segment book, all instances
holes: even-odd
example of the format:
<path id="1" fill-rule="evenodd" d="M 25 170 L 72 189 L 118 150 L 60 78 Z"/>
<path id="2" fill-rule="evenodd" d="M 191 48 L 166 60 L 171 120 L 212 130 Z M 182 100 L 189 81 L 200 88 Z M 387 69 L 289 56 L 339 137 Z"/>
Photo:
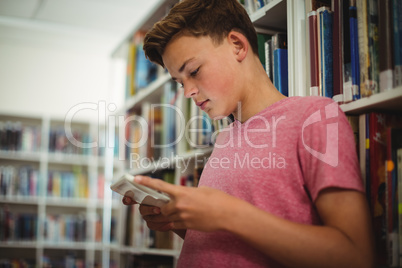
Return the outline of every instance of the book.
<path id="1" fill-rule="evenodd" d="M 343 0 L 332 0 L 333 22 L 333 42 L 332 46 L 333 50 L 333 100 L 339 103 L 343 103 L 343 92 L 342 73 L 343 67 L 342 69 L 342 64 L 343 44 L 342 46 L 343 38 L 343 28 L 342 24 L 343 20 L 342 18 L 343 14 L 342 10 Z"/>
<path id="2" fill-rule="evenodd" d="M 398 259 L 400 264 L 402 263 L 402 246 L 401 248 L 402 242 L 402 210 L 399 210 L 399 209 L 402 205 L 402 198 L 400 198 L 402 195 L 402 148 L 396 150 L 396 167 L 397 175 L 396 173 L 397 178 L 398 192 L 398 231 L 399 249 L 399 255 Z"/>
<path id="3" fill-rule="evenodd" d="M 357 17 L 356 0 L 350 0 L 349 11 L 349 15 L 350 37 L 351 59 L 351 64 L 352 86 L 352 100 L 360 99 L 360 73 L 359 58 L 358 35 Z"/>
<path id="4" fill-rule="evenodd" d="M 137 50 L 137 46 L 134 42 L 130 42 L 129 45 L 128 53 L 127 57 L 126 78 L 126 98 L 128 98 L 134 95 L 135 95 L 135 73 Z"/>
<path id="5" fill-rule="evenodd" d="M 386 159 L 386 208 L 387 242 L 388 264 L 391 267 L 399 267 L 399 252 L 398 245 L 399 247 L 398 232 L 398 184 L 396 162 L 397 164 L 397 150 L 402 148 L 402 128 L 396 128 L 388 127 L 386 133 L 387 137 Z"/>
<path id="6" fill-rule="evenodd" d="M 320 23 L 319 27 L 320 31 L 320 38 L 321 68 L 320 72 L 321 74 L 321 96 L 332 98 L 333 96 L 333 47 L 332 49 L 333 41 L 333 15 L 331 10 L 327 7 L 322 7 L 317 10 L 320 19 Z"/>
<path id="7" fill-rule="evenodd" d="M 380 70 L 379 79 L 379 83 L 380 92 L 382 92 L 393 89 L 394 78 L 393 77 L 394 72 L 393 53 L 393 39 L 392 4 L 391 0 L 380 0 L 378 3 L 378 10 L 379 32 L 379 72 Z"/>
<path id="8" fill-rule="evenodd" d="M 370 84 L 366 86 L 371 93 L 371 95 L 379 92 L 379 47 L 378 24 L 378 0 L 367 0 L 368 20 L 368 27 L 369 49 L 369 58 L 370 62 L 369 66 L 368 73 Z"/>
<path id="9" fill-rule="evenodd" d="M 286 96 L 288 96 L 288 50 L 286 49 L 279 48 L 275 50 L 273 54 L 274 58 L 274 85 L 279 91 L 281 93 Z"/>
<path id="10" fill-rule="evenodd" d="M 266 71 L 267 71 L 266 67 L 268 59 L 267 60 L 266 54 L 266 50 L 265 43 L 269 40 L 271 39 L 271 35 L 261 33 L 257 33 L 258 49 L 258 53 L 260 61 Z"/>
<path id="11" fill-rule="evenodd" d="M 397 87 L 402 85 L 402 2 L 398 0 L 392 0 L 393 20 L 393 41 L 394 41 L 393 45 L 394 67 L 394 86 Z"/>
<path id="12" fill-rule="evenodd" d="M 368 30 L 367 4 L 367 0 L 357 0 L 356 4 L 357 10 L 358 37 L 359 58 L 360 76 L 360 93 L 361 97 L 366 97 L 371 95 L 372 93 L 370 89 L 370 82 L 368 72 L 370 66 L 369 53 Z"/>
<path id="13" fill-rule="evenodd" d="M 349 0 L 343 0 L 342 10 L 343 16 L 343 30 L 342 28 L 343 36 L 343 53 L 342 58 L 343 62 L 342 66 L 343 70 L 343 76 L 342 74 L 343 82 L 343 98 L 345 103 L 349 102 L 353 100 L 352 88 L 351 61 L 351 47 L 350 32 L 349 9 Z"/>
<path id="14" fill-rule="evenodd" d="M 368 152 L 369 161 L 366 165 L 367 170 L 366 174 L 369 174 L 369 201 L 371 212 L 373 219 L 373 225 L 375 237 L 376 253 L 379 266 L 380 265 L 387 265 L 389 257 L 389 253 L 387 250 L 387 244 L 388 242 L 386 233 L 387 227 L 386 225 L 387 221 L 386 205 L 387 195 L 387 174 L 386 170 L 387 150 L 387 128 L 398 128 L 402 127 L 402 117 L 394 114 L 372 112 L 367 115 L 368 122 L 369 144 L 369 154 Z"/>
<path id="15" fill-rule="evenodd" d="M 272 44 L 273 66 L 273 84 L 280 92 L 286 96 L 288 96 L 288 62 L 287 39 L 287 35 L 284 33 L 278 33 L 272 36 Z"/>
<path id="16" fill-rule="evenodd" d="M 272 47 L 272 39 L 270 39 L 266 41 L 264 45 L 265 51 L 265 69 L 267 74 L 271 81 L 273 81 L 273 64 Z"/>
<path id="17" fill-rule="evenodd" d="M 123 196 L 127 195 L 139 204 L 161 207 L 165 205 L 170 199 L 169 195 L 157 191 L 148 187 L 139 184 L 134 181 L 134 176 L 129 174 L 125 174 L 120 176 L 114 181 L 110 187 L 112 190 L 122 195 Z"/>
<path id="18" fill-rule="evenodd" d="M 308 13 L 309 35 L 309 43 L 310 75 L 310 96 L 318 96 L 319 94 L 320 83 L 319 76 L 318 52 L 318 47 L 317 24 L 317 13 L 315 10 Z"/>

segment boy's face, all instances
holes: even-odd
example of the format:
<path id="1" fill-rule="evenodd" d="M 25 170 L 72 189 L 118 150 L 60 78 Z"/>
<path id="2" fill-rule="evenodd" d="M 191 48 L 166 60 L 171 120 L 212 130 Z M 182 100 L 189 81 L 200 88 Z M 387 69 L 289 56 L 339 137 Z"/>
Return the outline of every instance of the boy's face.
<path id="1" fill-rule="evenodd" d="M 215 119 L 224 117 L 234 112 L 240 99 L 239 90 L 239 83 L 235 83 L 239 77 L 236 66 L 237 62 L 234 56 L 233 47 L 226 39 L 219 45 L 215 44 L 210 37 L 196 37 L 183 35 L 173 39 L 168 44 L 162 57 L 166 67 L 173 79 L 182 85 L 185 97 L 192 98 L 197 105 L 208 114 L 210 118 Z"/>

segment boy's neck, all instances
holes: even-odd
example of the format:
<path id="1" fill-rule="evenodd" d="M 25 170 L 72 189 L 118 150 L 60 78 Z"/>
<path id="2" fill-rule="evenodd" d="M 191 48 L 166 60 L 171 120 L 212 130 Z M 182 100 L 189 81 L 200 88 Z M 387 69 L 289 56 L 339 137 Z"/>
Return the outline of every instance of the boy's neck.
<path id="1" fill-rule="evenodd" d="M 246 83 L 244 83 L 244 94 L 242 95 L 241 104 L 237 106 L 239 108 L 234 111 L 233 115 L 236 119 L 242 123 L 248 120 L 248 119 L 262 111 L 271 105 L 282 99 L 286 98 L 286 96 L 282 95 L 274 86 L 260 63 L 257 56 L 258 64 L 252 65 L 255 67 L 253 71 L 252 68 L 248 68 L 248 70 L 245 75 Z"/>

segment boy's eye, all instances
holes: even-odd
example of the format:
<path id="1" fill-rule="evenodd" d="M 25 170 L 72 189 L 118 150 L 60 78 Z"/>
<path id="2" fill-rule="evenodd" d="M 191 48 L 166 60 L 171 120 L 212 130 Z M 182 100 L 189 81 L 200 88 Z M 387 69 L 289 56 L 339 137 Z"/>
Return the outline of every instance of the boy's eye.
<path id="1" fill-rule="evenodd" d="M 196 76 L 199 70 L 199 68 L 197 68 L 197 69 L 191 72 L 190 75 L 192 76 Z"/>

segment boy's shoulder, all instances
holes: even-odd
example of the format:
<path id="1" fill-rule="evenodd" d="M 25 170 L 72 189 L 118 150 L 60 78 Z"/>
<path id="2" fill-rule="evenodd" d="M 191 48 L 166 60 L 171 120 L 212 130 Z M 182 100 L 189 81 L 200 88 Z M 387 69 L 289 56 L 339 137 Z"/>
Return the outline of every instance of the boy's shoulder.
<path id="1" fill-rule="evenodd" d="M 331 99 L 326 97 L 316 96 L 296 96 L 292 97 L 288 97 L 285 102 L 280 105 L 284 108 L 283 106 L 288 106 L 284 109 L 287 109 L 296 113 L 300 115 L 307 113 L 310 113 L 317 110 L 320 110 L 332 104 L 334 107 L 339 105 L 336 102 Z"/>

